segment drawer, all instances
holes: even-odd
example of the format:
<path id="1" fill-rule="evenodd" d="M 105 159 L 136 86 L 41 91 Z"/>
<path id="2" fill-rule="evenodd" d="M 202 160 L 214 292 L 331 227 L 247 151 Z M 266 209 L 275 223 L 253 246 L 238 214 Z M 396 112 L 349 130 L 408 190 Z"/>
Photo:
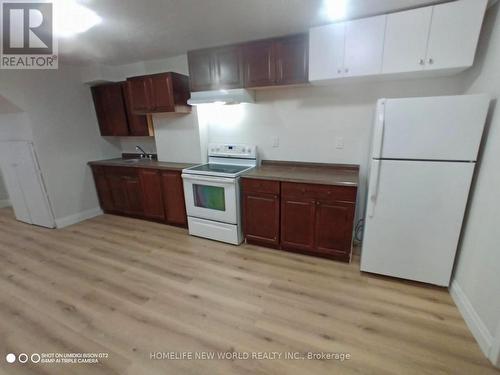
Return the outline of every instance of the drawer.
<path id="1" fill-rule="evenodd" d="M 294 183 L 282 182 L 282 196 L 285 198 L 306 198 L 336 201 L 356 202 L 357 187 L 348 186 L 340 186 L 322 185 L 312 184 Z"/>
<path id="2" fill-rule="evenodd" d="M 105 167 L 106 176 L 107 175 L 121 176 L 128 177 L 138 177 L 138 169 L 133 167 Z"/>
<path id="3" fill-rule="evenodd" d="M 258 179 L 254 179 L 242 178 L 243 186 L 243 191 L 246 192 L 262 193 L 279 194 L 280 192 L 280 182 L 278 181 Z"/>

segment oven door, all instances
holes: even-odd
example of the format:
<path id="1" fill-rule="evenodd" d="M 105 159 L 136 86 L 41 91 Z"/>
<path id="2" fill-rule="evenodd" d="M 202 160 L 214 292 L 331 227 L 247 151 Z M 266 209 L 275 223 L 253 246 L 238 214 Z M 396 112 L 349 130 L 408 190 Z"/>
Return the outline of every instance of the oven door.
<path id="1" fill-rule="evenodd" d="M 232 224 L 238 224 L 239 207 L 238 204 L 239 200 L 238 179 L 234 178 L 214 177 L 201 175 L 187 174 L 182 174 L 187 213 L 188 216 L 217 221 Z"/>

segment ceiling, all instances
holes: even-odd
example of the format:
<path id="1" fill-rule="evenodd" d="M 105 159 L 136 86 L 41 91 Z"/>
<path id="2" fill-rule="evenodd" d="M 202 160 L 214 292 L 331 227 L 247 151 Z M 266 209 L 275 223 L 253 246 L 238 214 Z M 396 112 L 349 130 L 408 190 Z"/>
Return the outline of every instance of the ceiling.
<path id="1" fill-rule="evenodd" d="M 95 11 L 104 21 L 87 32 L 70 39 L 59 39 L 59 49 L 63 61 L 71 63 L 100 63 L 114 65 L 168 57 L 184 53 L 188 50 L 306 31 L 310 27 L 331 22 L 324 13 L 324 0 L 79 0 L 80 3 Z M 443 1 L 435 0 L 348 0 L 348 18 L 357 18 L 425 5 Z"/>

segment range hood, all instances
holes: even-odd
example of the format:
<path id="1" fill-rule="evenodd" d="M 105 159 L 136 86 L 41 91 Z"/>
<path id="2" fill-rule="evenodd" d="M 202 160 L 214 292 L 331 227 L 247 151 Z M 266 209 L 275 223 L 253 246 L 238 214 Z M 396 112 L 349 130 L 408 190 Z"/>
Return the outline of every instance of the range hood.
<path id="1" fill-rule="evenodd" d="M 246 103 L 255 103 L 255 96 L 254 92 L 244 89 L 229 89 L 227 90 L 217 90 L 194 92 L 191 93 L 191 97 L 188 101 L 188 104 L 193 105 L 205 104 L 212 103 L 231 104 Z"/>

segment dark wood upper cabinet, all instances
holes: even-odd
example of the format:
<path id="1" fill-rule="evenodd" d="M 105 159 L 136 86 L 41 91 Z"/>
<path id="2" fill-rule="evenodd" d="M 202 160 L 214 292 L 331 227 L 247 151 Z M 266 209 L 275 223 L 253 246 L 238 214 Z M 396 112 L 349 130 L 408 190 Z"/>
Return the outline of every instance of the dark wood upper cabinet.
<path id="1" fill-rule="evenodd" d="M 276 84 L 276 66 L 275 45 L 274 40 L 262 40 L 264 41 L 259 41 L 247 43 L 243 46 L 244 66 L 245 88 L 272 86 Z"/>
<path id="2" fill-rule="evenodd" d="M 124 102 L 121 83 L 112 83 L 96 86 L 91 88 L 94 103 L 101 135 L 106 136 L 125 136 L 129 135 L 125 104 Z"/>
<path id="3" fill-rule="evenodd" d="M 188 52 L 188 58 L 190 77 L 191 91 L 203 91 L 219 89 L 227 89 L 240 88 L 244 86 L 242 64 L 242 48 L 238 45 L 229 46 L 193 51 Z"/>
<path id="4" fill-rule="evenodd" d="M 162 193 L 160 173 L 158 170 L 150 169 L 142 169 L 139 174 L 141 183 L 144 217 L 157 220 L 163 220 L 165 217 L 162 197 Z"/>
<path id="5" fill-rule="evenodd" d="M 308 34 L 300 34 L 284 37 L 255 41 L 234 45 L 192 51 L 188 52 L 188 60 L 191 85 L 191 91 L 201 91 L 223 89 L 246 88 L 255 88 L 282 85 L 308 83 Z"/>
<path id="6" fill-rule="evenodd" d="M 125 105 L 128 123 L 129 136 L 154 136 L 154 130 L 151 118 L 149 115 L 140 115 L 136 114 L 131 111 L 131 106 L 129 89 L 125 81 L 122 85 L 123 96 L 125 101 Z"/>
<path id="7" fill-rule="evenodd" d="M 181 172 L 171 171 L 161 171 L 161 178 L 162 192 L 165 215 L 165 219 L 167 223 L 178 226 L 187 227 L 187 217 L 185 205 L 183 185 L 181 174 Z"/>
<path id="8" fill-rule="evenodd" d="M 176 73 L 170 72 L 168 73 L 161 73 L 152 75 L 133 77 L 127 79 L 127 83 L 131 106 L 131 111 L 136 114 L 161 113 L 190 113 L 191 107 L 186 103 L 190 96 L 189 89 L 189 77 Z"/>
<path id="9" fill-rule="evenodd" d="M 243 85 L 242 54 L 242 48 L 239 46 L 230 46 L 226 47 L 215 49 L 213 54 L 214 62 L 213 66 L 216 80 L 216 84 L 219 89 L 228 89 L 241 88 Z"/>
<path id="10" fill-rule="evenodd" d="M 278 39 L 275 42 L 276 66 L 276 85 L 287 85 L 304 83 L 308 82 L 308 40 L 307 35 L 302 34 Z"/>
<path id="11" fill-rule="evenodd" d="M 213 53 L 211 49 L 205 49 L 203 50 L 192 51 L 188 52 L 188 59 L 190 82 L 191 91 L 205 91 L 215 89 L 216 82 L 214 76 L 213 57 Z"/>

